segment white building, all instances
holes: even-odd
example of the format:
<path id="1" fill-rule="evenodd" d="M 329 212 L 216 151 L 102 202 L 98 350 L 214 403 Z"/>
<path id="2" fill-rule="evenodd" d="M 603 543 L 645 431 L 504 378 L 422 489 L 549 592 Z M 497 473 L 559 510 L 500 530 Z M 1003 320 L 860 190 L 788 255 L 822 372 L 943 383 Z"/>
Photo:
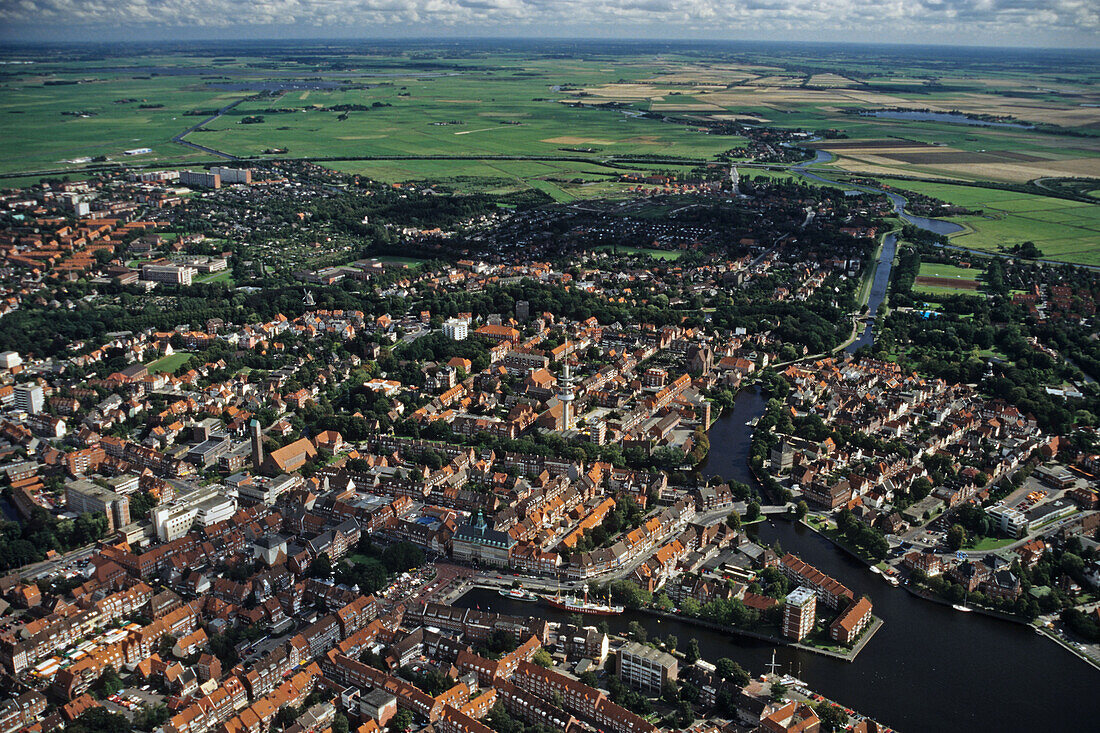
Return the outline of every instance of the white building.
<path id="1" fill-rule="evenodd" d="M 445 336 L 454 340 L 465 340 L 468 335 L 468 329 L 469 325 L 467 321 L 455 318 L 451 318 L 444 322 L 443 327 L 443 332 Z"/>
<path id="2" fill-rule="evenodd" d="M 142 267 L 142 280 L 185 285 L 191 285 L 196 270 L 189 266 L 181 266 L 169 264 L 158 265 L 148 264 Z"/>
<path id="3" fill-rule="evenodd" d="M 183 536 L 196 524 L 205 527 L 230 519 L 236 510 L 236 500 L 215 488 L 203 488 L 183 496 L 169 504 L 158 506 L 151 510 L 150 515 L 158 538 L 163 542 L 168 542 Z"/>
<path id="4" fill-rule="evenodd" d="M 247 169 L 236 169 L 224 167 L 212 167 L 208 173 L 219 176 L 222 184 L 232 184 L 236 183 L 247 184 L 251 184 L 251 170 Z"/>
<path id="5" fill-rule="evenodd" d="M 8 351 L 0 353 L 0 368 L 9 369 L 19 366 L 23 363 L 20 355 L 14 351 Z"/>
<path id="6" fill-rule="evenodd" d="M 20 384 L 14 388 L 15 406 L 19 409 L 31 414 L 36 414 L 42 411 L 44 403 L 44 391 L 40 384 Z"/>

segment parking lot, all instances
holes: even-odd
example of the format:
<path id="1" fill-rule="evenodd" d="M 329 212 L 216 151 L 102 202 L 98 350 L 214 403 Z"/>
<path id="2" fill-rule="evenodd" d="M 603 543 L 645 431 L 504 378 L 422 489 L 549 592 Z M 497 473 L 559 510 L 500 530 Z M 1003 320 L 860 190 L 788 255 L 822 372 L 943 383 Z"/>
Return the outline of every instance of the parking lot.
<path id="1" fill-rule="evenodd" d="M 144 707 L 153 707 L 164 703 L 165 697 L 150 685 L 146 685 L 139 687 L 133 686 L 124 688 L 117 693 L 111 695 L 101 701 L 102 705 L 111 712 L 124 715 L 130 719 L 139 710 Z"/>

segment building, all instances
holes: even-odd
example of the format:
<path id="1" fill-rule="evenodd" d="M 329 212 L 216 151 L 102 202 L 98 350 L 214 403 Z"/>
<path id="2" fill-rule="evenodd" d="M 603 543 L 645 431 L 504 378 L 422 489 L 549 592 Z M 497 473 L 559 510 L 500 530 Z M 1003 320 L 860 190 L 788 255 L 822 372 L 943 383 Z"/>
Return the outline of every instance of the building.
<path id="1" fill-rule="evenodd" d="M 796 585 L 808 587 L 815 591 L 823 604 L 831 608 L 838 609 L 855 600 L 854 593 L 843 585 L 792 554 L 788 553 L 780 560 L 779 569 L 789 581 Z"/>
<path id="2" fill-rule="evenodd" d="M 233 184 L 235 183 L 246 184 L 252 183 L 251 170 L 247 169 L 236 169 L 224 167 L 211 167 L 208 173 L 219 177 L 222 184 Z M 211 186 L 216 188 L 219 186 Z"/>
<path id="3" fill-rule="evenodd" d="M 843 644 L 850 644 L 857 639 L 872 619 L 872 605 L 867 597 L 863 597 L 849 606 L 829 627 L 830 638 Z"/>
<path id="4" fill-rule="evenodd" d="M 816 595 L 813 590 L 807 587 L 800 587 L 786 596 L 783 615 L 782 632 L 785 637 L 800 641 L 812 632 L 816 616 Z"/>
<path id="5" fill-rule="evenodd" d="M 373 720 L 381 727 L 385 727 L 397 711 L 397 700 L 396 696 L 380 688 L 376 688 L 362 695 L 360 699 L 360 712 Z"/>
<path id="6" fill-rule="evenodd" d="M 32 383 L 17 385 L 14 389 L 14 401 L 16 408 L 31 414 L 36 414 L 42 411 L 44 403 L 44 391 L 41 385 Z"/>
<path id="7" fill-rule="evenodd" d="M 179 180 L 182 185 L 190 187 L 197 187 L 217 189 L 221 187 L 221 178 L 217 173 L 201 171 L 180 171 Z"/>
<path id="8" fill-rule="evenodd" d="M 252 419 L 249 424 L 251 443 L 252 462 L 254 470 L 259 471 L 262 467 L 264 458 L 263 443 L 263 438 L 260 424 L 257 419 Z"/>
<path id="9" fill-rule="evenodd" d="M 479 562 L 493 566 L 506 567 L 510 565 L 512 548 L 516 545 L 516 540 L 507 533 L 489 528 L 480 512 L 474 523 L 460 526 L 455 532 L 452 538 L 452 553 L 455 559 L 468 562 Z"/>
<path id="10" fill-rule="evenodd" d="M 230 519 L 236 509 L 236 501 L 213 487 L 195 491 L 181 497 L 170 504 L 165 504 L 152 509 L 150 515 L 157 537 L 163 542 L 169 542 L 183 536 L 196 524 L 205 527 Z"/>
<path id="11" fill-rule="evenodd" d="M 191 285 L 196 270 L 189 266 L 182 266 L 171 264 L 147 264 L 142 267 L 141 279 L 146 281 L 185 285 Z"/>
<path id="12" fill-rule="evenodd" d="M 626 683 L 634 687 L 652 692 L 661 693 L 666 682 L 675 682 L 678 675 L 678 663 L 675 657 L 652 647 L 635 642 L 628 642 L 617 653 L 617 674 Z"/>
<path id="13" fill-rule="evenodd" d="M 264 472 L 270 475 L 275 475 L 297 471 L 311 459 L 317 455 L 317 450 L 311 441 L 307 438 L 303 438 L 271 452 L 262 463 Z"/>
<path id="14" fill-rule="evenodd" d="M 468 336 L 468 322 L 464 320 L 455 318 L 451 318 L 444 322 L 442 327 L 444 335 L 449 338 L 456 341 L 465 340 Z"/>
<path id="15" fill-rule="evenodd" d="M 0 353 L 0 368 L 9 370 L 21 365 L 22 361 L 21 357 L 16 351 L 8 351 Z"/>
<path id="16" fill-rule="evenodd" d="M 79 479 L 66 484 L 66 503 L 68 508 L 77 514 L 86 513 L 106 513 L 111 531 L 130 523 L 129 502 L 128 498 L 114 492 L 86 479 Z"/>

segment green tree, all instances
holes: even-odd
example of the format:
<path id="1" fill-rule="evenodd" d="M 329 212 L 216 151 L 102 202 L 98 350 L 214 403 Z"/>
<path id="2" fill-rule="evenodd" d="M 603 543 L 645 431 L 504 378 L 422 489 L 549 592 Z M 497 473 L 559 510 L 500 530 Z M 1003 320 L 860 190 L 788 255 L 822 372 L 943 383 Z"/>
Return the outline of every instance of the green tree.
<path id="1" fill-rule="evenodd" d="M 532 658 L 532 662 L 537 665 L 544 668 L 549 669 L 553 667 L 553 659 L 550 653 L 545 649 L 540 649 Z"/>
<path id="2" fill-rule="evenodd" d="M 319 555 L 312 561 L 307 570 L 307 573 L 310 577 L 323 579 L 331 577 L 333 571 L 331 561 L 328 555 L 323 553 Z"/>
<path id="3" fill-rule="evenodd" d="M 716 672 L 720 678 L 739 687 L 744 687 L 750 681 L 750 677 L 747 671 L 742 668 L 739 664 L 727 657 L 722 657 L 715 662 Z"/>
<path id="4" fill-rule="evenodd" d="M 796 517 L 800 520 L 804 519 L 808 515 L 809 508 L 805 500 L 800 500 L 797 504 L 795 510 Z"/>
<path id="5" fill-rule="evenodd" d="M 750 502 L 747 508 L 745 518 L 746 522 L 753 522 L 760 518 L 761 514 L 761 508 L 759 503 L 755 501 Z"/>
<path id="6" fill-rule="evenodd" d="M 397 712 L 390 721 L 390 728 L 394 731 L 401 733 L 408 730 L 414 722 L 412 714 L 407 710 L 403 708 L 399 708 Z"/>
<path id="7" fill-rule="evenodd" d="M 949 549 L 953 551 L 957 551 L 962 547 L 966 540 L 966 530 L 961 524 L 953 524 L 949 529 L 946 535 L 946 543 Z"/>
<path id="8" fill-rule="evenodd" d="M 836 731 L 843 730 L 848 723 L 848 715 L 838 706 L 826 701 L 824 701 L 814 706 L 815 712 L 821 720 L 822 727 L 826 731 Z"/>
<path id="9" fill-rule="evenodd" d="M 685 660 L 688 665 L 693 664 L 701 657 L 699 645 L 697 639 L 693 637 L 690 641 L 687 649 L 685 652 Z"/>

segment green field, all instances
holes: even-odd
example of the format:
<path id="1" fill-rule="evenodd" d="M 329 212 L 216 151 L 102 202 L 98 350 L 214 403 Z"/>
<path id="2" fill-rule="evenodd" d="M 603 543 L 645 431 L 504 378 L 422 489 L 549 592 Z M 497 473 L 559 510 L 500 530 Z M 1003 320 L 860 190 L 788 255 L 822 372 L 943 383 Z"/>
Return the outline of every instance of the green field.
<path id="1" fill-rule="evenodd" d="M 171 355 L 163 357 L 145 365 L 151 373 L 165 373 L 174 374 L 190 359 L 191 355 L 189 352 L 177 352 Z"/>
<path id="2" fill-rule="evenodd" d="M 233 275 L 232 270 L 226 270 L 209 274 L 194 278 L 194 282 L 208 284 L 222 282 L 232 284 L 233 282 Z"/>
<path id="3" fill-rule="evenodd" d="M 1035 195 L 970 186 L 893 180 L 887 182 L 897 189 L 917 192 L 982 212 L 978 215 L 951 217 L 946 219 L 965 226 L 965 230 L 950 236 L 951 244 L 988 252 L 997 252 L 1027 241 L 1035 242 L 1046 258 L 1074 263 L 1100 265 L 1100 205 Z"/>
<path id="4" fill-rule="evenodd" d="M 593 249 L 594 251 L 601 252 L 615 252 L 621 255 L 646 255 L 660 260 L 669 261 L 674 261 L 679 259 L 683 253 L 678 251 L 672 251 L 659 249 L 609 245 L 601 245 Z"/>
<path id="5" fill-rule="evenodd" d="M 965 268 L 943 264 L 922 262 L 919 270 L 918 277 L 927 277 L 942 278 L 959 281 L 959 286 L 923 283 L 918 280 L 913 287 L 913 292 L 931 295 L 976 295 L 980 293 L 976 288 L 979 277 L 983 271 L 976 268 Z"/>

